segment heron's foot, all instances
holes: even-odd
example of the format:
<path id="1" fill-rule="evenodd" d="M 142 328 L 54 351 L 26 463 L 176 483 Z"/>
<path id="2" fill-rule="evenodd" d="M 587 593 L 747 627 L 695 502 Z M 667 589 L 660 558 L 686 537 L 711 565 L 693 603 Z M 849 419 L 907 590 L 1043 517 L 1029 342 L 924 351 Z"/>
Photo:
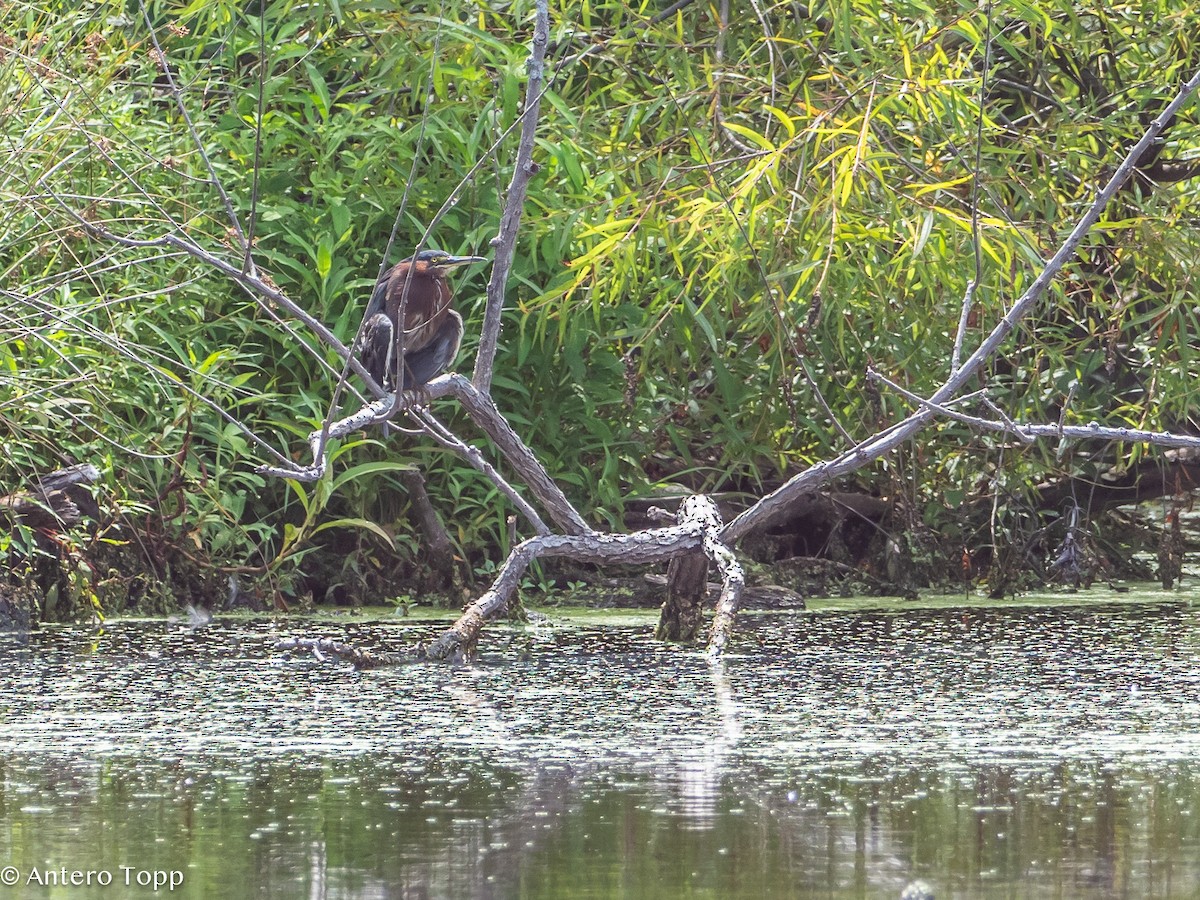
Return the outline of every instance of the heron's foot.
<path id="1" fill-rule="evenodd" d="M 403 391 L 400 397 L 400 407 L 403 409 L 427 409 L 431 405 L 432 399 L 430 392 L 424 385 L 415 389 Z"/>

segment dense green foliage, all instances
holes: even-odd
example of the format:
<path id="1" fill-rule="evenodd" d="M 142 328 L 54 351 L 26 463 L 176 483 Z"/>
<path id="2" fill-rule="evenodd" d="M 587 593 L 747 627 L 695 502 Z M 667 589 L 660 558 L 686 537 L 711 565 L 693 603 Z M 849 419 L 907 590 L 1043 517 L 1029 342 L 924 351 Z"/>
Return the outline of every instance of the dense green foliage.
<path id="1" fill-rule="evenodd" d="M 719 3 L 698 3 L 652 23 L 662 4 L 566 1 L 552 8 L 551 85 L 542 106 L 537 161 L 510 287 L 495 390 L 496 402 L 590 518 L 619 526 L 625 501 L 665 483 L 754 491 L 847 445 L 813 391 L 818 388 L 842 429 L 861 439 L 910 407 L 865 382 L 868 364 L 922 394 L 946 378 L 963 291 L 976 273 L 971 214 L 978 152 L 980 282 L 967 352 L 1023 288 L 1157 107 L 1200 62 L 1194 41 L 1200 16 L 1179 3 L 997 3 L 992 23 L 976 4 L 850 0 L 821 4 L 736 4 L 722 29 Z M 495 232 L 516 138 L 502 136 L 520 114 L 533 3 L 274 2 L 261 6 L 202 0 L 183 3 L 6 4 L 0 11 L 0 204 L 0 482 L 9 487 L 73 459 L 99 463 L 125 527 L 109 537 L 138 541 L 146 553 L 245 568 L 289 595 L 313 547 L 336 548 L 334 583 L 354 584 L 418 553 L 396 467 L 416 463 L 464 556 L 478 563 L 506 541 L 507 506 L 483 478 L 426 440 L 363 438 L 340 446 L 332 475 L 314 487 L 264 480 L 252 467 L 269 458 L 228 417 L 297 459 L 334 392 L 340 361 L 207 264 L 157 244 L 123 245 L 87 231 L 89 221 L 135 241 L 183 231 L 218 257 L 242 265 L 214 173 L 273 281 L 349 343 L 407 186 L 397 254 L 416 243 L 440 205 L 459 192 L 430 241 L 451 251 L 484 251 Z M 1038 319 L 1023 328 L 985 378 L 991 399 L 1014 418 L 1056 422 L 1072 381 L 1080 384 L 1064 420 L 1185 429 L 1196 390 L 1194 273 L 1200 235 L 1193 218 L 1196 184 L 1161 167 L 1197 146 L 1194 111 L 1170 128 L 1156 170 L 1121 197 Z M 861 478 L 909 496 L 912 521 L 953 528 L 964 502 L 1093 462 L 1097 447 L 999 449 L 1004 442 L 948 424 Z M 456 284 L 468 327 L 460 367 L 469 370 L 486 276 L 475 269 Z M 475 432 L 448 404 L 437 412 L 470 437 Z M 989 88 L 980 108 L 986 37 L 991 36 Z M 1106 460 L 1128 464 L 1141 451 L 1127 446 Z"/>

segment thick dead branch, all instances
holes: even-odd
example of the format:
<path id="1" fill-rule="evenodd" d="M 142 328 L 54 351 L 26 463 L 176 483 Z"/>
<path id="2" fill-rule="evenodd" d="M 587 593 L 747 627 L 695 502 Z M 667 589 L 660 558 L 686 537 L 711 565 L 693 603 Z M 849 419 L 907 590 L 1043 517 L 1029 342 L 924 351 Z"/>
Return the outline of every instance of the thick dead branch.
<path id="1" fill-rule="evenodd" d="M 686 500 L 681 506 L 677 525 L 628 534 L 547 535 L 530 538 L 514 548 L 488 591 L 464 611 L 460 619 L 427 649 L 427 658 L 435 660 L 471 658 L 483 625 L 505 611 L 530 563 L 539 558 L 568 557 L 576 561 L 593 563 L 646 564 L 661 563 L 700 549 L 715 562 L 722 573 L 724 585 L 718 611 L 719 631 L 715 630 L 709 646 L 709 654 L 718 655 L 727 642 L 744 583 L 741 567 L 728 549 L 719 540 L 721 519 L 711 498 L 699 496 Z"/>
<path id="2" fill-rule="evenodd" d="M 85 511 L 94 516 L 97 511 L 96 504 L 84 485 L 93 484 L 99 477 L 99 470 L 92 464 L 78 464 L 41 476 L 29 489 L 0 496 L 0 511 L 29 527 L 56 530 L 70 527 L 82 521 Z"/>
<path id="3" fill-rule="evenodd" d="M 972 354 L 928 400 L 931 405 L 923 406 L 899 423 L 872 436 L 831 460 L 819 463 L 797 475 L 729 523 L 721 534 L 725 542 L 734 542 L 784 516 L 796 499 L 825 483 L 853 472 L 889 453 L 926 427 L 936 415 L 935 408 L 946 404 L 956 397 L 982 367 L 998 350 L 1020 321 L 1035 309 L 1058 272 L 1075 254 L 1081 242 L 1134 171 L 1138 161 L 1200 84 L 1200 71 L 1197 71 L 1169 104 L 1165 106 L 1126 156 L 1111 178 L 1028 289 L 1014 304 Z"/>
<path id="4" fill-rule="evenodd" d="M 981 111 L 985 108 L 991 72 L 992 37 L 991 33 L 993 21 L 991 0 L 988 0 L 986 7 L 986 28 L 983 42 L 984 54 L 978 97 L 979 114 L 976 127 L 974 169 L 972 175 L 971 214 L 971 235 L 975 268 L 973 277 L 966 287 L 961 305 L 960 318 L 953 345 L 950 371 L 951 375 L 958 369 L 965 337 L 969 325 L 975 292 L 983 277 L 982 243 L 979 222 L 980 175 L 982 168 L 983 136 L 985 118 Z"/>
<path id="5" fill-rule="evenodd" d="M 674 642 L 692 642 L 699 633 L 703 618 L 703 603 L 707 595 L 707 580 L 709 559 L 703 552 L 697 550 L 676 557 L 670 561 L 667 574 L 667 589 L 655 635 L 656 639 Z"/>
<path id="6" fill-rule="evenodd" d="M 551 478 L 534 453 L 523 441 L 500 412 L 490 396 L 481 392 L 465 377 L 455 374 L 447 377 L 449 393 L 461 403 L 472 420 L 495 444 L 502 455 L 518 474 L 558 528 L 568 534 L 591 534 L 592 530 L 572 505 L 555 481 Z"/>
<path id="7" fill-rule="evenodd" d="M 530 538 L 513 549 L 489 590 L 467 609 L 455 624 L 427 649 L 429 659 L 442 660 L 472 655 L 480 632 L 485 623 L 503 613 L 519 585 L 522 576 L 532 561 L 539 558 L 566 557 L 582 562 L 644 565 L 665 562 L 681 554 L 701 548 L 704 532 L 698 522 L 627 534 L 549 535 Z"/>
<path id="8" fill-rule="evenodd" d="M 961 305 L 959 323 L 957 328 L 953 347 L 951 365 L 951 374 L 958 369 L 960 359 L 973 305 L 974 296 L 978 283 L 978 277 L 967 285 Z M 977 216 L 977 209 L 974 214 Z"/>
<path id="9" fill-rule="evenodd" d="M 528 76 L 520 139 L 511 180 L 508 190 L 498 235 L 492 242 L 496 252 L 487 289 L 487 301 L 473 376 L 473 384 L 483 394 L 490 393 L 493 365 L 499 338 L 505 291 L 514 253 L 529 180 L 538 170 L 533 158 L 544 76 L 544 61 L 549 35 L 548 0 L 537 0 L 533 38 L 527 66 Z"/>
<path id="10" fill-rule="evenodd" d="M 425 429 L 425 433 L 442 446 L 452 451 L 464 459 L 492 482 L 509 501 L 522 513 L 532 526 L 536 534 L 549 534 L 550 530 L 536 511 L 483 456 L 477 448 L 467 444 L 456 436 L 426 409 L 417 409 L 414 413 Z"/>

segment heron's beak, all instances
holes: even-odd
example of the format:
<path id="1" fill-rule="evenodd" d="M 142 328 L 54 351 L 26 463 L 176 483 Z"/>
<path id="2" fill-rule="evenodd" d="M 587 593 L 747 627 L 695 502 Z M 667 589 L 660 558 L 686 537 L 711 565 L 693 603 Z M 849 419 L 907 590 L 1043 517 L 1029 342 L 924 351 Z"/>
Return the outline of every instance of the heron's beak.
<path id="1" fill-rule="evenodd" d="M 442 268 L 448 268 L 462 266 L 472 264 L 478 262 L 487 262 L 486 258 L 479 256 L 449 256 L 443 260 L 439 261 L 437 265 Z"/>

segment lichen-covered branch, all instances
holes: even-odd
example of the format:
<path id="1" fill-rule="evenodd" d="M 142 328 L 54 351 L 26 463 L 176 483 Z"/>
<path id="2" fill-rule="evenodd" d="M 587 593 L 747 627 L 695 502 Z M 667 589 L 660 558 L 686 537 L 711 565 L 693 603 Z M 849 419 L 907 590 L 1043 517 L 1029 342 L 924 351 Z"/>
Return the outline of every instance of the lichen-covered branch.
<path id="1" fill-rule="evenodd" d="M 705 501 L 712 509 L 706 512 L 703 544 L 704 551 L 721 575 L 722 588 L 711 630 L 707 653 L 710 659 L 718 658 L 723 652 L 731 639 L 735 617 L 739 609 L 745 581 L 742 568 L 731 549 L 721 542 L 720 533 L 722 524 L 720 515 L 715 504 L 707 497 L 692 498 Z"/>
<path id="2" fill-rule="evenodd" d="M 520 583 L 520 579 L 533 560 L 550 557 L 568 557 L 579 562 L 643 565 L 665 562 L 675 556 L 701 547 L 704 532 L 698 522 L 626 534 L 547 535 L 530 538 L 513 549 L 490 588 L 466 610 L 456 623 L 427 649 L 429 659 L 441 660 L 472 655 L 483 624 L 504 612 Z"/>

